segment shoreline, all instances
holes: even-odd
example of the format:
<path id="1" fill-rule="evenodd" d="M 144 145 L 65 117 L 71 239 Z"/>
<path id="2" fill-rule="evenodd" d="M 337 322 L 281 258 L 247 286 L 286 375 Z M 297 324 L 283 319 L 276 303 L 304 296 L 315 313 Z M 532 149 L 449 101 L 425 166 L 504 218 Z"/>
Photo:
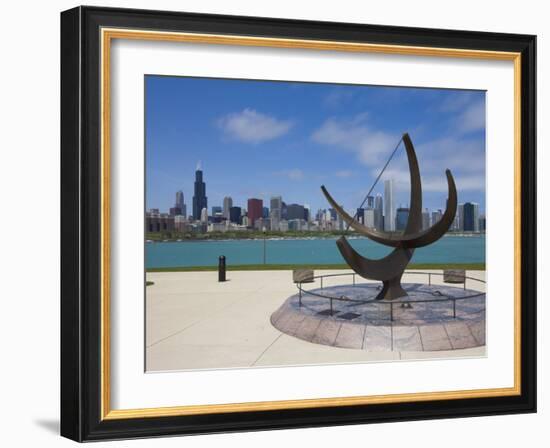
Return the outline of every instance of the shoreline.
<path id="1" fill-rule="evenodd" d="M 248 265 L 227 265 L 226 271 L 277 271 L 284 270 L 307 269 L 319 270 L 334 269 L 350 270 L 351 268 L 345 264 L 252 264 Z M 431 270 L 460 269 L 482 271 L 486 270 L 486 263 L 447 263 L 443 264 L 433 263 L 413 263 L 408 266 L 406 270 Z M 145 272 L 194 272 L 215 271 L 219 270 L 216 264 L 209 266 L 187 266 L 165 267 L 155 267 L 145 268 Z"/>
<path id="2" fill-rule="evenodd" d="M 308 240 L 335 240 L 342 236 L 346 236 L 347 239 L 352 240 L 369 240 L 369 238 L 359 235 L 342 233 L 340 234 L 321 236 L 268 236 L 264 237 L 260 236 L 254 236 L 238 238 L 223 238 L 216 236 L 201 238 L 177 238 L 155 239 L 145 238 L 145 244 L 170 243 L 174 243 L 219 242 L 242 241 L 285 241 Z M 476 238 L 485 237 L 485 233 L 446 233 L 442 238 L 454 237 L 465 238 Z"/>

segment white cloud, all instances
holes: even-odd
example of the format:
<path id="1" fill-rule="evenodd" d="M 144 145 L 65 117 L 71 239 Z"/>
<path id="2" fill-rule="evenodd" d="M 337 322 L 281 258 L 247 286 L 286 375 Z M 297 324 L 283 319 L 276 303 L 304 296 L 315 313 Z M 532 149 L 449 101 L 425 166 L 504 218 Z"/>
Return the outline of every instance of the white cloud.
<path id="1" fill-rule="evenodd" d="M 465 111 L 458 117 L 457 122 L 457 130 L 463 133 L 466 133 L 474 131 L 481 130 L 485 128 L 485 105 L 484 101 L 479 101 L 474 103 L 467 107 Z"/>
<path id="2" fill-rule="evenodd" d="M 429 140 L 415 139 L 415 135 L 411 135 L 416 151 L 421 172 L 423 192 L 447 193 L 447 185 L 445 169 L 451 169 L 459 191 L 483 191 L 485 187 L 485 151 L 483 139 L 473 138 L 466 134 L 472 130 L 484 127 L 484 102 L 470 102 L 468 106 L 462 108 L 463 112 L 458 116 L 454 132 L 446 137 Z M 334 118 L 326 120 L 312 135 L 313 141 L 354 154 L 360 163 L 370 168 L 370 175 L 373 180 L 379 175 L 380 171 L 395 147 L 399 136 L 374 128 L 368 121 L 365 113 L 347 120 Z M 385 179 L 395 179 L 397 191 L 404 192 L 410 191 L 410 178 L 406 153 L 402 144 L 376 186 L 382 188 Z M 352 173 L 342 173 L 338 177 L 345 177 Z"/>
<path id="3" fill-rule="evenodd" d="M 484 176 L 478 175 L 459 175 L 454 177 L 458 192 L 471 191 L 479 191 L 485 189 L 485 180 Z M 448 187 L 446 179 L 446 176 L 441 176 L 437 177 L 432 176 L 422 179 L 422 185 L 423 191 L 430 192 L 436 192 L 445 193 L 448 191 Z"/>
<path id="4" fill-rule="evenodd" d="M 317 143 L 336 147 L 356 154 L 359 161 L 364 165 L 371 166 L 379 164 L 382 157 L 391 152 L 397 142 L 397 137 L 382 131 L 372 129 L 367 123 L 367 114 L 361 114 L 351 119 L 345 120 L 341 120 L 334 118 L 327 119 L 312 135 L 312 139 Z"/>
<path id="5" fill-rule="evenodd" d="M 288 120 L 281 120 L 271 116 L 260 113 L 253 109 L 247 108 L 242 111 L 229 114 L 219 119 L 218 124 L 225 134 L 231 138 L 247 143 L 255 144 L 274 139 L 282 136 L 289 132 L 293 125 L 292 121 Z"/>
<path id="6" fill-rule="evenodd" d="M 482 143 L 477 140 L 471 140 L 460 137 L 447 137 L 421 143 L 415 146 L 419 163 L 422 182 L 422 188 L 424 192 L 447 193 L 447 185 L 445 169 L 451 169 L 459 192 L 464 191 L 483 191 L 485 187 L 485 153 Z M 394 179 L 396 190 L 402 192 L 410 192 L 410 177 L 406 153 L 400 149 L 384 173 L 378 184 L 380 187 L 385 179 Z M 371 175 L 374 179 L 379 173 L 381 166 L 371 168 Z"/>
<path id="7" fill-rule="evenodd" d="M 477 99 L 480 97 L 470 92 L 461 92 L 450 96 L 440 104 L 439 111 L 447 113 L 451 113 L 452 117 L 450 122 L 454 133 L 462 134 L 485 129 L 485 99 Z"/>
<path id="8" fill-rule="evenodd" d="M 472 102 L 473 94 L 470 92 L 458 91 L 453 94 L 449 95 L 440 105 L 440 110 L 444 112 L 456 112 L 461 110 L 468 106 L 468 104 Z"/>
<path id="9" fill-rule="evenodd" d="M 331 107 L 336 107 L 341 105 L 353 99 L 354 95 L 353 91 L 346 89 L 334 89 L 325 96 L 323 100 L 324 105 Z"/>
<path id="10" fill-rule="evenodd" d="M 458 192 L 471 191 L 483 191 L 485 188 L 485 177 L 483 173 L 477 174 L 458 174 L 454 171 L 453 175 Z M 448 187 L 445 173 L 442 169 L 440 173 L 421 174 L 422 192 L 448 193 Z M 407 171 L 399 169 L 393 170 L 386 170 L 382 180 L 378 183 L 383 186 L 383 179 L 393 179 L 395 182 L 395 189 L 400 192 L 410 192 L 410 175 Z"/>
<path id="11" fill-rule="evenodd" d="M 462 172 L 484 172 L 485 168 L 485 150 L 483 146 L 483 142 L 478 139 L 473 140 L 460 137 L 447 137 L 425 142 L 416 146 L 420 167 L 425 172 L 437 172 L 448 168 L 454 171 L 459 170 Z"/>
<path id="12" fill-rule="evenodd" d="M 335 173 L 335 176 L 342 178 L 348 178 L 353 176 L 354 174 L 354 172 L 350 170 L 340 170 Z"/>
<path id="13" fill-rule="evenodd" d="M 274 173 L 274 175 L 286 177 L 291 180 L 298 181 L 298 180 L 302 180 L 304 178 L 304 174 L 302 170 L 301 170 L 297 168 L 294 169 L 284 170 Z"/>

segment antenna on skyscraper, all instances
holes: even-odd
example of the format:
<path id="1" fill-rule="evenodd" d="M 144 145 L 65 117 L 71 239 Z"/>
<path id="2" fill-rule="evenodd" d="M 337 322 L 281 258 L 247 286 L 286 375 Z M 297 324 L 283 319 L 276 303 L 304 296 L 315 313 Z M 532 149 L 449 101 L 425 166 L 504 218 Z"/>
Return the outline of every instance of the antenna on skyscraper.
<path id="1" fill-rule="evenodd" d="M 197 171 L 201 170 L 202 166 L 202 163 L 200 159 L 197 163 L 196 168 Z"/>

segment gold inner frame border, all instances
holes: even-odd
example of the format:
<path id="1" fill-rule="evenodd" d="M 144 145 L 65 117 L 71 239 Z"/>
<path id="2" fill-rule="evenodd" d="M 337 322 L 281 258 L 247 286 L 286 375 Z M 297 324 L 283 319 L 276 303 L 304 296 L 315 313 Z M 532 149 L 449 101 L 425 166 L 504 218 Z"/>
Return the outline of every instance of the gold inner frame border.
<path id="1" fill-rule="evenodd" d="M 101 420 L 162 417 L 237 412 L 244 412 L 376 404 L 415 402 L 441 400 L 512 396 L 521 394 L 521 173 L 521 53 L 463 49 L 328 41 L 318 40 L 288 39 L 176 32 L 165 32 L 133 29 L 101 28 L 101 39 L 101 186 L 101 335 L 100 342 L 101 370 L 100 374 L 101 396 Z M 111 43 L 113 39 L 122 39 L 263 47 L 368 53 L 513 61 L 514 65 L 514 261 L 514 387 L 502 388 L 360 396 L 253 402 L 126 409 L 111 409 L 110 362 L 110 183 L 111 178 L 110 161 L 111 146 L 110 141 L 110 81 Z"/>

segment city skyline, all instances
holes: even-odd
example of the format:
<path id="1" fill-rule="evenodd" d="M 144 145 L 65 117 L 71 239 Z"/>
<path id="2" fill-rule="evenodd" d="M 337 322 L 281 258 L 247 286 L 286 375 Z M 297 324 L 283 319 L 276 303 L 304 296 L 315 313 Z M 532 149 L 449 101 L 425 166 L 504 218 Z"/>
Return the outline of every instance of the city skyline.
<path id="1" fill-rule="evenodd" d="M 439 209 L 446 199 L 445 168 L 451 168 L 456 178 L 460 202 L 478 202 L 480 214 L 485 210 L 485 173 L 484 92 L 428 89 L 207 79 L 146 76 L 146 147 L 147 174 L 146 207 L 166 210 L 174 206 L 173 191 L 182 191 L 188 205 L 194 195 L 193 184 L 197 162 L 202 160 L 202 168 L 209 171 L 208 205 L 224 206 L 224 198 L 231 195 L 233 203 L 246 207 L 248 198 L 257 198 L 269 205 L 272 196 L 283 196 L 287 204 L 294 203 L 309 204 L 312 211 L 329 207 L 319 189 L 323 183 L 344 199 L 344 208 L 352 211 L 359 206 L 385 160 L 405 130 L 411 133 L 423 171 L 424 208 Z M 371 195 L 384 194 L 384 182 L 393 178 L 395 191 L 393 208 L 408 207 L 408 176 L 404 151 L 400 150 Z"/>
<path id="2" fill-rule="evenodd" d="M 343 230 L 348 228 L 333 208 L 312 210 L 308 204 L 286 203 L 280 195 L 271 197 L 268 208 L 261 198 L 247 198 L 246 208 L 235 205 L 231 196 L 224 196 L 223 205 L 211 205 L 211 212 L 208 213 L 206 181 L 199 163 L 195 172 L 193 204 L 193 214 L 187 216 L 183 192 L 179 189 L 175 194 L 175 205 L 166 213 L 154 208 L 146 212 L 146 232 L 175 230 L 179 232 L 207 232 L 254 229 L 267 231 L 310 230 L 316 231 L 335 230 Z M 350 213 L 359 222 L 365 226 L 388 232 L 403 231 L 408 223 L 409 207 L 395 207 L 393 195 L 394 179 L 389 179 L 384 182 L 384 197 L 380 194 L 366 196 L 360 207 Z M 456 214 L 450 230 L 480 232 L 486 231 L 486 215 L 479 212 L 479 203 L 469 202 L 458 203 Z M 442 209 L 433 210 L 422 208 L 422 228 L 426 229 L 443 218 Z"/>

